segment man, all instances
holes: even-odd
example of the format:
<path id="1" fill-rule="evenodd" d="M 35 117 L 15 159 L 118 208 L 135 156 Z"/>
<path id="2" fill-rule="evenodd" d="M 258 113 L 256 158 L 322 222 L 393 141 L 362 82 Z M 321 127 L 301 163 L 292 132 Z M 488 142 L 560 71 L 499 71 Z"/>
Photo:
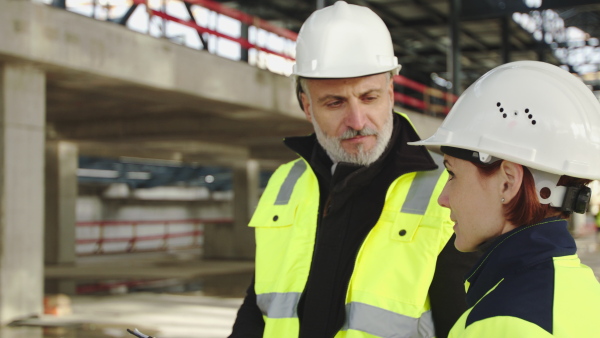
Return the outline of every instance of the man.
<path id="1" fill-rule="evenodd" d="M 393 52 L 390 34 L 382 20 L 369 9 L 339 1 L 334 5 L 315 12 L 303 25 L 297 41 L 297 62 L 294 68 L 299 103 L 316 130 L 314 135 L 286 139 L 285 144 L 302 157 L 281 167 L 273 174 L 250 223 L 256 232 L 257 248 L 255 277 L 237 317 L 231 337 L 444 337 L 455 321 L 466 308 L 461 278 L 476 258 L 457 253 L 450 241 L 452 225 L 447 212 L 435 203 L 447 176 L 424 147 L 412 147 L 405 143 L 420 139 L 406 116 L 394 113 L 393 77 L 400 68 Z"/>

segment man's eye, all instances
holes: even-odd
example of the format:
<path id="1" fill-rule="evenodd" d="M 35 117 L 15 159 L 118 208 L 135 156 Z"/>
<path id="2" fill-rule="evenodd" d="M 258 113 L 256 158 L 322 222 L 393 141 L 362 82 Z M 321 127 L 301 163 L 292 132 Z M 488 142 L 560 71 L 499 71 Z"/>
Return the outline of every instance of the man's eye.
<path id="1" fill-rule="evenodd" d="M 449 170 L 446 169 L 446 171 L 447 171 L 449 175 L 448 180 L 449 181 L 455 178 L 455 176 L 453 172 Z"/>
<path id="2" fill-rule="evenodd" d="M 340 106 L 342 103 L 342 101 L 333 101 L 328 103 L 327 102 L 327 107 L 334 108 Z"/>

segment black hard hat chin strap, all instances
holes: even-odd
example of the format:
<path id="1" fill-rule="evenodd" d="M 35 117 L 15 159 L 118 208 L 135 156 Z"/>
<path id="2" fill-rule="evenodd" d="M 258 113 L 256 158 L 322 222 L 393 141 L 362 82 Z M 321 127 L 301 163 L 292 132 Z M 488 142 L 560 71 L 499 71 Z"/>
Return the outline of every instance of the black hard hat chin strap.
<path id="1" fill-rule="evenodd" d="M 564 212 L 570 213 L 574 212 L 582 214 L 586 212 L 591 196 L 591 189 L 585 185 L 573 186 L 557 186 L 558 182 L 562 175 L 554 174 L 530 168 L 528 168 L 533 175 L 539 200 L 541 204 L 550 204 L 550 206 L 558 208 Z M 546 197 L 542 197 L 541 194 L 544 189 L 549 193 Z"/>
<path id="2" fill-rule="evenodd" d="M 572 186 L 567 188 L 561 209 L 563 211 L 571 213 L 572 212 L 583 214 L 587 211 L 587 208 L 591 199 L 591 189 L 584 185 L 579 186 Z"/>

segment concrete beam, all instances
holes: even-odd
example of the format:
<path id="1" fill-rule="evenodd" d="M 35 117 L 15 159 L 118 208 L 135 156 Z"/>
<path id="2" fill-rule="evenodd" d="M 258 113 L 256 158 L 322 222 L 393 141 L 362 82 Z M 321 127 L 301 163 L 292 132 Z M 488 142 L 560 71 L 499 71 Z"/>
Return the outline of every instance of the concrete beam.
<path id="1" fill-rule="evenodd" d="M 129 141 L 142 139 L 149 140 L 155 139 L 160 140 L 203 140 L 207 142 L 230 144 L 242 144 L 246 145 L 258 143 L 262 140 L 278 140 L 284 136 L 304 133 L 311 130 L 308 123 L 302 122 L 295 123 L 275 118 L 268 118 L 252 121 L 237 119 L 225 119 L 207 116 L 187 114 L 162 114 L 158 116 L 137 116 L 98 120 L 92 119 L 53 124 L 53 137 L 77 140 L 94 140 L 115 141 L 120 139 Z"/>
<path id="2" fill-rule="evenodd" d="M 11 59 L 38 64 L 45 69 L 57 72 L 65 71 L 89 74 L 107 81 L 182 93 L 215 101 L 239 105 L 290 117 L 301 118 L 302 114 L 296 103 L 290 79 L 243 63 L 214 56 L 205 51 L 200 51 L 132 31 L 120 25 L 99 21 L 66 11 L 41 4 L 24 1 L 10 1 L 4 2 L 0 13 L 0 58 Z"/>

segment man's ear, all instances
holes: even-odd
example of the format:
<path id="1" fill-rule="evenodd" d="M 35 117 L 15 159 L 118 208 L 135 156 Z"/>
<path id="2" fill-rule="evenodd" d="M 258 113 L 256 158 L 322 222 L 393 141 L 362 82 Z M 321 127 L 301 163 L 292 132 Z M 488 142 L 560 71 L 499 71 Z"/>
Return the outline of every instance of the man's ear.
<path id="1" fill-rule="evenodd" d="M 393 108 L 395 103 L 394 92 L 394 87 L 393 76 L 390 80 L 389 88 L 388 90 L 388 94 L 389 94 L 392 107 L 392 110 Z"/>
<path id="2" fill-rule="evenodd" d="M 310 113 L 310 100 L 307 95 L 308 94 L 302 93 L 300 93 L 300 96 L 302 104 L 303 110 L 305 114 L 307 120 L 312 123 L 312 117 Z"/>
<path id="3" fill-rule="evenodd" d="M 523 180 L 523 176 L 524 170 L 523 166 L 509 161 L 504 160 L 500 166 L 499 173 L 501 176 L 501 191 L 501 196 L 505 201 L 507 203 L 513 199 L 517 194 L 521 187 Z"/>

